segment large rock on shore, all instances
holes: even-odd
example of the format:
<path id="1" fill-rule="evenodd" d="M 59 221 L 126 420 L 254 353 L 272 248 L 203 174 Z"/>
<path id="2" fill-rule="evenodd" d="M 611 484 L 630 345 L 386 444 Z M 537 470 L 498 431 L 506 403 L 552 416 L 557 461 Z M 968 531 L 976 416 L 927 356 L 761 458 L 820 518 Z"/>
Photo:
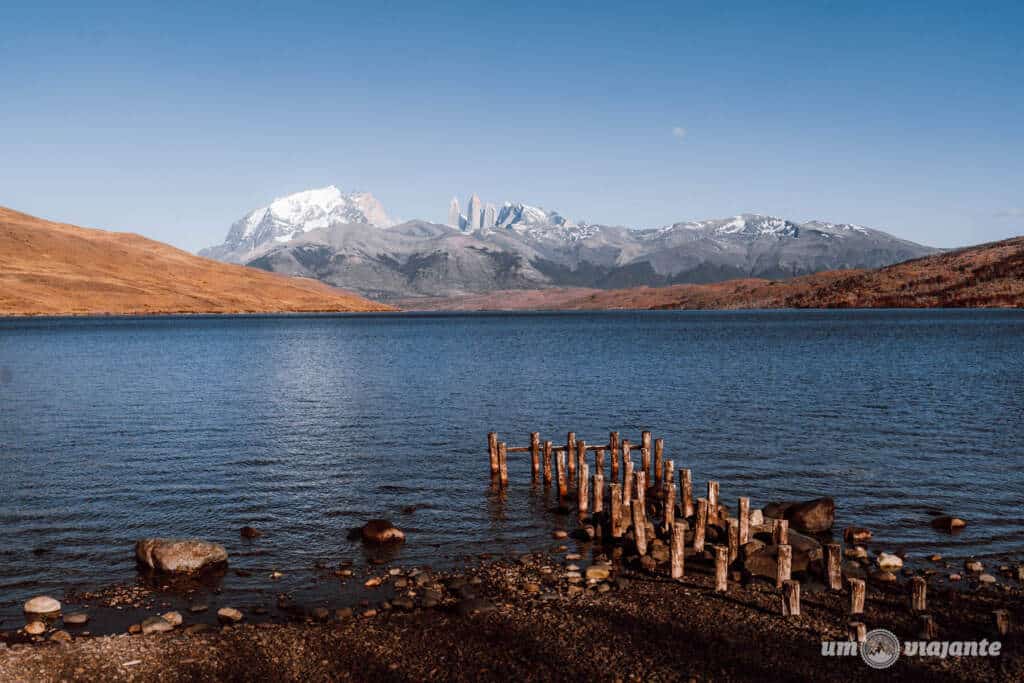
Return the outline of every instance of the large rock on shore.
<path id="1" fill-rule="evenodd" d="M 361 537 L 364 542 L 372 544 L 382 544 L 399 543 L 404 542 L 405 538 L 404 532 L 393 525 L 389 520 L 371 520 L 364 525 L 361 530 Z"/>
<path id="2" fill-rule="evenodd" d="M 59 613 L 61 609 L 61 603 L 55 599 L 49 596 L 36 596 L 24 603 L 23 609 L 26 614 L 39 614 L 43 615 Z"/>
<path id="3" fill-rule="evenodd" d="M 183 539 L 179 540 L 152 538 L 138 541 L 135 547 L 137 560 L 144 565 L 158 571 L 170 573 L 194 573 L 213 566 L 227 562 L 228 554 L 223 545 L 195 539 Z"/>
<path id="4" fill-rule="evenodd" d="M 766 518 L 786 519 L 790 523 L 790 528 L 807 533 L 819 533 L 831 529 L 834 523 L 835 509 L 835 502 L 830 496 L 803 502 L 775 502 L 767 504 L 763 511 Z"/>
<path id="5" fill-rule="evenodd" d="M 754 541 L 744 546 L 744 568 L 753 576 L 757 576 L 775 580 L 778 569 L 777 563 L 778 546 L 773 544 L 765 545 L 758 541 Z M 796 532 L 790 531 L 788 540 L 792 550 L 791 572 L 805 572 L 819 564 L 823 556 L 821 544 L 815 539 Z"/>

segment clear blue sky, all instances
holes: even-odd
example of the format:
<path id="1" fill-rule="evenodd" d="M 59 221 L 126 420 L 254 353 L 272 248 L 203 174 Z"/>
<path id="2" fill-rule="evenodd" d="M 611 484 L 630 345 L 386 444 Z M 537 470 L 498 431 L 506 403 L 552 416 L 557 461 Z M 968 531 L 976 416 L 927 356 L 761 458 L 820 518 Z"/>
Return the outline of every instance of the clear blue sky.
<path id="1" fill-rule="evenodd" d="M 862 223 L 941 247 L 1024 234 L 1024 11 L 1019 3 L 890 2 L 712 3 L 504 3 L 498 8 L 476 3 L 249 3 L 4 3 L 0 20 L 0 204 L 54 219 L 145 234 L 191 250 L 221 241 L 233 220 L 278 195 L 328 184 L 373 192 L 393 215 L 443 221 L 452 194 L 536 203 L 577 219 L 645 227 L 746 212 Z"/>

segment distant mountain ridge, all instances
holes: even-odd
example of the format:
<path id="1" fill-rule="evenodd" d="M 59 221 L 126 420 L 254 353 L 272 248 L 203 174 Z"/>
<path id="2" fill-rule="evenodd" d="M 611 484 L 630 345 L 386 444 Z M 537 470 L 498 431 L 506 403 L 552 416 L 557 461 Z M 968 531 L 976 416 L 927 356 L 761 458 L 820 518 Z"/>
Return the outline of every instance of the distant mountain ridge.
<path id="1" fill-rule="evenodd" d="M 470 222 L 459 211 L 456 199 L 450 206 L 449 221 L 457 220 L 459 227 L 416 220 L 394 225 L 372 195 L 346 195 L 332 186 L 326 204 L 321 194 L 301 193 L 282 198 L 234 223 L 224 243 L 200 253 L 281 273 L 310 277 L 384 301 L 414 297 L 457 296 L 508 289 L 539 289 L 555 287 L 615 288 L 713 282 L 748 277 L 779 279 L 838 269 L 870 269 L 934 253 L 933 249 L 860 225 L 814 221 L 803 223 L 757 214 L 743 214 L 723 219 L 681 222 L 653 230 L 574 222 L 556 212 L 525 204 L 508 202 L 494 212 L 474 194 L 470 200 Z"/>

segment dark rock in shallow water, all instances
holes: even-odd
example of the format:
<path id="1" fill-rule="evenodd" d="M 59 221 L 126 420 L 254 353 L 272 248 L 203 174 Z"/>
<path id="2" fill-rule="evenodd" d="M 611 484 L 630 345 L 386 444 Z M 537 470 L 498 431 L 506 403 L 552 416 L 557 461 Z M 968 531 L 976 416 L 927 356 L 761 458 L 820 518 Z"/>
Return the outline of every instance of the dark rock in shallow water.
<path id="1" fill-rule="evenodd" d="M 951 516 L 940 516 L 931 520 L 931 525 L 933 528 L 951 533 L 958 531 L 966 526 L 967 522 L 963 519 Z"/>
<path id="2" fill-rule="evenodd" d="M 770 503 L 764 507 L 763 512 L 765 518 L 785 519 L 789 522 L 790 528 L 807 533 L 819 533 L 831 529 L 834 523 L 835 505 L 834 500 L 829 496 L 804 502 L 776 502 Z"/>
<path id="3" fill-rule="evenodd" d="M 364 525 L 361 530 L 361 537 L 364 542 L 372 544 L 382 544 L 399 543 L 404 542 L 405 536 L 403 532 L 387 520 L 376 519 L 378 520 L 371 520 Z"/>
<path id="4" fill-rule="evenodd" d="M 138 541 L 135 546 L 136 558 L 142 564 L 155 570 L 170 573 L 192 573 L 227 562 L 228 554 L 222 545 L 195 539 L 176 540 L 153 538 Z"/>
<path id="5" fill-rule="evenodd" d="M 859 543 L 871 540 L 872 536 L 872 532 L 866 528 L 860 527 L 846 527 L 843 533 L 844 541 L 848 543 Z"/>
<path id="6" fill-rule="evenodd" d="M 263 532 L 253 527 L 249 526 L 243 526 L 240 530 L 240 535 L 244 538 L 250 539 L 254 539 L 262 536 Z"/>

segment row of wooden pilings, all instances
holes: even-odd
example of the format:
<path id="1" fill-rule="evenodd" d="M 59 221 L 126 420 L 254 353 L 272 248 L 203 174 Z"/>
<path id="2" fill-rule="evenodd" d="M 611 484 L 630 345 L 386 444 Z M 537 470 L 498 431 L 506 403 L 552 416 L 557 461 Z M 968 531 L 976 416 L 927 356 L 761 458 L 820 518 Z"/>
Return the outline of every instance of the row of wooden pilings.
<path id="1" fill-rule="evenodd" d="M 737 518 L 722 516 L 719 504 L 719 482 L 707 481 L 707 497 L 693 499 L 692 470 L 683 468 L 678 471 L 678 499 L 674 461 L 664 457 L 664 439 L 653 439 L 650 431 L 642 431 L 640 442 L 640 468 L 632 460 L 633 443 L 612 430 L 606 443 L 592 446 L 569 431 L 564 445 L 555 446 L 551 440 L 541 441 L 539 432 L 530 433 L 528 446 L 509 446 L 490 431 L 487 438 L 492 481 L 503 489 L 508 486 L 508 453 L 530 453 L 532 481 L 542 480 L 546 486 L 556 482 L 559 499 L 569 499 L 570 483 L 575 486 L 577 514 L 582 521 L 590 514 L 604 513 L 605 498 L 605 456 L 610 454 L 609 507 L 609 528 L 613 539 L 621 539 L 631 528 L 639 556 L 647 553 L 647 495 L 649 481 L 662 495 L 663 528 L 670 538 L 670 577 L 681 580 L 685 574 L 685 534 L 689 530 L 687 518 L 694 518 L 692 546 L 695 553 L 704 553 L 707 525 L 724 524 L 727 543 L 709 546 L 714 559 L 715 591 L 728 591 L 728 568 L 738 557 L 740 547 L 751 540 L 749 497 L 738 497 Z M 800 583 L 792 578 L 792 547 L 789 543 L 788 521 L 781 519 L 771 519 L 773 542 L 778 548 L 776 588 L 780 590 L 781 613 L 786 616 L 800 616 Z M 935 638 L 935 621 L 926 612 L 926 579 L 915 576 L 910 582 L 910 608 L 919 615 L 922 638 Z M 823 544 L 823 571 L 830 591 L 844 591 L 840 543 Z M 848 613 L 853 617 L 863 615 L 866 595 L 866 581 L 851 577 L 844 580 L 849 593 Z M 864 622 L 850 621 L 849 639 L 863 643 L 867 632 Z M 997 631 L 1005 636 L 1009 616 L 1004 609 L 994 612 Z M 591 476 L 587 453 L 594 454 L 594 470 Z M 682 519 L 676 520 L 677 500 Z"/>

